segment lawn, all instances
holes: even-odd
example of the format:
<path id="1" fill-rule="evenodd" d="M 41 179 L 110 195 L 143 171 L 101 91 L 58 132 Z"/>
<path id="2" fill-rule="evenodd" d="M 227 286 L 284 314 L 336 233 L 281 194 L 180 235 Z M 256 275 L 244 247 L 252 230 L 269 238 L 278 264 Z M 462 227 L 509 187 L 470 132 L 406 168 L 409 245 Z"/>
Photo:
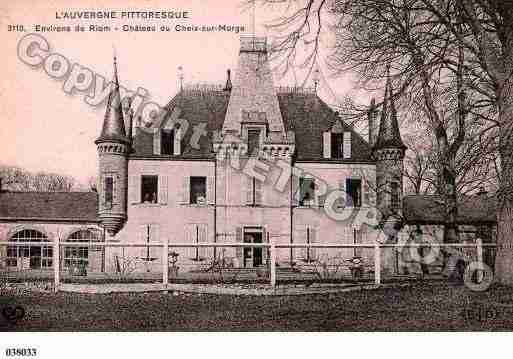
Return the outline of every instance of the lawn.
<path id="1" fill-rule="evenodd" d="M 51 293 L 40 293 L 32 292 L 21 295 L 3 295 L 0 305 L 13 304 L 23 306 L 26 311 L 26 316 L 15 324 L 0 319 L 0 329 L 4 331 L 211 331 L 392 331 L 513 330 L 513 288 L 495 286 L 484 292 L 472 292 L 462 285 L 435 283 L 415 283 L 410 287 L 393 288 L 322 295 L 272 297 L 184 294 L 179 295 L 154 293 L 120 294 L 101 295 L 97 294 Z"/>

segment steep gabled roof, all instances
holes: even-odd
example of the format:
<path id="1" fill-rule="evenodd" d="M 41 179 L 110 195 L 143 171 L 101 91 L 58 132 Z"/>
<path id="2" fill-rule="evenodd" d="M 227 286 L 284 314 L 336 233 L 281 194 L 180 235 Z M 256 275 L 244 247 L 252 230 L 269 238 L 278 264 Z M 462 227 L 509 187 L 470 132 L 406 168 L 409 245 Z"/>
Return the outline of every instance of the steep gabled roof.
<path id="1" fill-rule="evenodd" d="M 0 192 L 0 219 L 14 219 L 19 220 L 28 219 L 35 220 L 39 219 L 44 220 L 93 222 L 98 222 L 97 215 L 98 200 L 96 192 Z"/>
<path id="2" fill-rule="evenodd" d="M 370 145 L 351 127 L 342 122 L 345 131 L 352 131 L 352 158 L 343 160 L 339 159 L 323 159 L 323 132 L 329 131 L 340 118 L 331 108 L 313 93 L 279 92 L 277 94 L 280 111 L 286 131 L 294 131 L 296 144 L 296 160 L 301 161 L 365 162 L 372 162 Z M 227 109 L 230 92 L 221 90 L 184 90 L 173 98 L 167 106 L 170 114 L 175 107 L 180 109 L 180 118 L 186 119 L 190 126 L 182 141 L 183 154 L 179 158 L 189 159 L 196 158 L 214 158 L 212 142 L 213 133 L 222 129 Z M 151 130 L 138 129 L 134 141 L 135 156 L 153 156 L 153 135 Z M 200 149 L 191 147 L 190 142 L 194 126 L 207 122 L 206 130 L 208 134 L 200 138 Z"/>

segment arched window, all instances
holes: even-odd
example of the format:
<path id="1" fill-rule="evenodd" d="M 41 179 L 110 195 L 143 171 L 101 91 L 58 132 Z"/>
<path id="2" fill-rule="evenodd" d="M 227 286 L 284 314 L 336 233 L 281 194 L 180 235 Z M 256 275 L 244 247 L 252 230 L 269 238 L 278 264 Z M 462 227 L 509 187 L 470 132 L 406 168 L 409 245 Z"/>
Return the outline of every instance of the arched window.
<path id="1" fill-rule="evenodd" d="M 52 267 L 52 261 L 53 251 L 51 245 L 31 244 L 19 246 L 8 246 L 7 251 L 7 266 L 16 267 L 20 269 L 38 269 Z M 15 233 L 10 239 L 11 242 L 48 242 L 47 236 L 40 231 L 33 229 L 25 229 Z"/>
<path id="2" fill-rule="evenodd" d="M 82 229 L 72 233 L 67 240 L 71 241 L 90 244 L 83 247 L 81 246 L 68 246 L 64 247 L 64 267 L 77 266 L 81 266 L 88 267 L 89 265 L 91 252 L 96 252 L 101 251 L 101 247 L 91 247 L 90 245 L 91 242 L 96 242 L 101 240 L 101 234 L 99 231 L 87 229 Z"/>

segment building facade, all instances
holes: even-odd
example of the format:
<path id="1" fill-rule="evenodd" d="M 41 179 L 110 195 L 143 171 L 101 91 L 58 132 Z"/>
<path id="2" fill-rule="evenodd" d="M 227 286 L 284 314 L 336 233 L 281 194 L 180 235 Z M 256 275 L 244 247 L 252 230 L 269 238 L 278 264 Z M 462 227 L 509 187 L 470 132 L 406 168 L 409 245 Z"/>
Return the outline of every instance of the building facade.
<path id="1" fill-rule="evenodd" d="M 229 69 L 225 86 L 189 86 L 180 90 L 152 122 L 144 123 L 130 106 L 123 106 L 120 96 L 117 66 L 114 61 L 114 90 L 110 93 L 101 133 L 96 142 L 99 164 L 97 193 L 19 193 L 0 191 L 0 238 L 5 241 L 34 241 L 43 243 L 28 248 L 0 246 L 3 267 L 23 269 L 44 269 L 52 267 L 52 240 L 81 241 L 89 246 L 63 248 L 64 267 L 77 262 L 85 264 L 88 272 L 117 272 L 124 258 L 135 258 L 145 263 L 144 271 L 161 271 L 162 248 L 143 244 L 154 243 L 206 243 L 343 244 L 374 243 L 378 240 L 396 242 L 398 227 L 410 232 L 429 225 L 439 231 L 443 219 L 438 212 L 434 214 L 427 197 L 413 196 L 403 199 L 403 160 L 406 147 L 401 139 L 391 85 L 388 81 L 381 110 L 377 111 L 373 100 L 369 108 L 369 141 L 365 140 L 312 90 L 276 88 L 273 83 L 265 38 L 242 37 L 233 83 Z M 258 268 L 267 264 L 268 250 L 261 248 L 245 248 L 175 247 L 183 271 L 201 269 L 221 256 L 235 267 Z M 359 258 L 372 265 L 373 248 L 277 248 L 277 263 L 281 268 L 306 266 L 336 258 L 343 261 Z M 383 250 L 383 272 L 398 273 L 411 271 L 411 266 L 397 251 Z M 142 245 L 137 247 L 116 247 L 96 248 L 90 243 L 96 241 Z M 461 219 L 463 225 L 484 217 L 476 211 L 470 217 Z M 484 224 L 490 228 L 496 220 L 491 210 Z M 460 211 L 463 215 L 476 206 Z"/>
<path id="2" fill-rule="evenodd" d="M 312 91 L 275 88 L 271 74 L 265 38 L 241 38 L 238 64 L 233 81 L 229 70 L 225 87 L 190 87 L 183 89 L 168 103 L 162 116 L 152 123 L 143 124 L 117 101 L 115 91 L 111 94 L 101 135 L 96 141 L 99 157 L 99 219 L 113 240 L 122 242 L 227 243 L 268 243 L 272 240 L 275 244 L 330 243 L 362 243 L 373 240 L 372 221 L 357 219 L 358 215 L 376 216 L 376 203 L 382 213 L 401 214 L 402 198 L 402 161 L 406 147 L 401 141 L 392 97 L 384 108 L 379 119 L 373 108 L 368 115 L 378 124 L 374 147 L 367 142 Z M 283 248 L 278 250 L 278 264 L 285 265 L 313 262 L 321 256 L 328 256 L 333 250 L 314 248 Z M 267 251 L 260 248 L 233 249 L 223 249 L 238 267 L 258 267 L 265 264 Z M 214 248 L 177 249 L 181 259 L 189 259 L 193 267 L 214 256 Z M 138 248 L 133 250 L 158 266 L 160 255 Z M 354 249 L 338 249 L 339 255 L 350 258 L 356 254 Z M 328 206 L 333 215 L 326 212 Z"/>

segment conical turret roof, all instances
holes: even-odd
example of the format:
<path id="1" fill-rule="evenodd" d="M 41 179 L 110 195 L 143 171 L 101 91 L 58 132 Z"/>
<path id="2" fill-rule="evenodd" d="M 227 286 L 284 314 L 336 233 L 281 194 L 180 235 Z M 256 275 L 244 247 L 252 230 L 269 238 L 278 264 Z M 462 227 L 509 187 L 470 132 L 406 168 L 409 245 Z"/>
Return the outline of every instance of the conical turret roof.
<path id="1" fill-rule="evenodd" d="M 374 149 L 389 148 L 399 148 L 404 149 L 408 148 L 403 143 L 400 133 L 394 99 L 390 80 L 390 76 L 388 76 L 385 92 L 385 97 L 384 99 L 378 135 Z"/>
<path id="2" fill-rule="evenodd" d="M 126 135 L 122 106 L 119 88 L 119 83 L 118 79 L 116 57 L 114 57 L 114 89 L 110 92 L 107 104 L 104 120 L 101 134 L 95 142 L 97 143 L 107 141 L 130 142 Z"/>

